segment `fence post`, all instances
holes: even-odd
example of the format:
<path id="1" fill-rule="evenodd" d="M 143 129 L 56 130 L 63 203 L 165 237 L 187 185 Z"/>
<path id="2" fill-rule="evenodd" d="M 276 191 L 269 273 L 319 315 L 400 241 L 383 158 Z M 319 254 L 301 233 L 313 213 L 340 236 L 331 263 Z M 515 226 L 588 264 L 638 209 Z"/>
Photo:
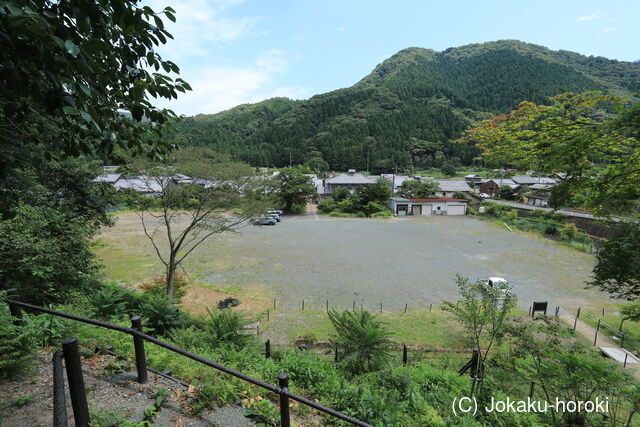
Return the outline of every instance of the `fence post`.
<path id="1" fill-rule="evenodd" d="M 265 343 L 265 358 L 268 359 L 270 358 L 271 351 L 270 346 L 270 340 L 268 339 Z"/>
<path id="2" fill-rule="evenodd" d="M 302 311 L 304 311 L 305 305 L 305 301 L 306 300 L 302 299 Z"/>
<path id="3" fill-rule="evenodd" d="M 596 346 L 597 339 L 600 326 L 601 319 L 598 319 L 597 327 L 594 338 L 594 346 Z"/>
<path id="4" fill-rule="evenodd" d="M 288 391 L 288 375 L 283 372 L 279 374 L 279 385 L 281 389 L 280 396 L 280 427 L 290 427 L 289 401 L 288 396 L 284 392 Z"/>
<path id="5" fill-rule="evenodd" d="M 380 313 L 382 313 L 382 308 L 383 306 L 381 301 L 380 306 Z"/>
<path id="6" fill-rule="evenodd" d="M 430 303 L 429 311 L 431 314 L 432 310 L 432 303 Z"/>
<path id="7" fill-rule="evenodd" d="M 329 310 L 329 301 L 327 298 L 326 303 L 326 311 L 328 314 Z"/>
<path id="8" fill-rule="evenodd" d="M 136 335 L 133 335 L 135 353 L 137 374 L 138 376 L 138 383 L 146 383 L 148 379 L 147 374 L 147 365 L 144 342 L 144 339 Z M 132 329 L 142 333 L 142 320 L 140 316 L 133 316 L 131 319 Z"/>
<path id="9" fill-rule="evenodd" d="M 10 312 L 11 316 L 15 318 L 13 321 L 14 325 L 19 327 L 24 325 L 21 307 L 15 305 L 10 302 L 8 302 Z M 6 291 L 9 298 L 17 299 L 17 288 L 11 288 Z"/>
<path id="10" fill-rule="evenodd" d="M 403 364 L 406 365 L 407 365 L 408 357 L 407 345 L 403 345 Z"/>
<path id="11" fill-rule="evenodd" d="M 53 361 L 53 427 L 68 427 L 67 419 L 66 402 L 64 387 L 64 377 L 62 363 L 62 352 L 58 351 L 54 353 L 52 363 Z"/>
<path id="12" fill-rule="evenodd" d="M 576 330 L 577 322 L 578 321 L 581 309 L 581 307 L 579 307 L 577 311 L 576 318 L 575 316 L 573 331 L 575 331 Z"/>
<path id="13" fill-rule="evenodd" d="M 71 400 L 76 427 L 81 427 L 88 426 L 90 420 L 87 400 L 78 345 L 77 338 L 66 338 L 62 343 Z"/>
<path id="14" fill-rule="evenodd" d="M 557 306 L 555 310 L 555 317 L 557 318 L 559 315 L 559 308 L 561 307 Z"/>
<path id="15" fill-rule="evenodd" d="M 273 310 L 276 310 L 276 298 L 274 298 L 273 301 Z"/>
<path id="16" fill-rule="evenodd" d="M 334 350 L 334 363 L 338 363 L 339 359 L 338 353 L 338 345 L 336 342 Z"/>
<path id="17" fill-rule="evenodd" d="M 271 310 L 267 309 L 267 321 L 270 321 L 270 311 Z"/>
<path id="18" fill-rule="evenodd" d="M 532 306 L 530 306 L 528 312 L 528 317 L 532 317 Z"/>
<path id="19" fill-rule="evenodd" d="M 625 357 L 624 361 L 623 368 L 626 368 L 627 361 L 628 355 L 628 353 L 625 353 Z"/>
<path id="20" fill-rule="evenodd" d="M 260 334 L 260 330 L 259 325 L 256 325 L 256 334 L 259 338 Z"/>

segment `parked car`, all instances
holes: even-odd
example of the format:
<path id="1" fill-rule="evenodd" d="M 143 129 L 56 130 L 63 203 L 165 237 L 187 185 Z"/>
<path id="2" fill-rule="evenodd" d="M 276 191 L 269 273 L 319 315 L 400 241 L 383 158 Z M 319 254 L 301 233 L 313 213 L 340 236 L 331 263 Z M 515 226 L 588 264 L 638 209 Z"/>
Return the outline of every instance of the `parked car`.
<path id="1" fill-rule="evenodd" d="M 266 212 L 269 214 L 275 214 L 282 215 L 283 213 L 283 211 L 281 210 L 277 210 L 271 209 Z"/>
<path id="2" fill-rule="evenodd" d="M 480 192 L 479 197 L 483 199 L 487 199 L 491 197 L 489 194 L 485 193 L 481 193 Z"/>
<path id="3" fill-rule="evenodd" d="M 254 224 L 259 225 L 276 225 L 277 222 L 276 219 L 275 219 L 271 217 L 262 217 L 264 218 L 260 218 L 255 221 Z"/>
<path id="4" fill-rule="evenodd" d="M 270 213 L 272 214 L 268 214 L 268 217 L 275 219 L 278 223 L 279 221 L 280 223 L 281 219 L 280 215 L 279 215 L 275 213 Z"/>

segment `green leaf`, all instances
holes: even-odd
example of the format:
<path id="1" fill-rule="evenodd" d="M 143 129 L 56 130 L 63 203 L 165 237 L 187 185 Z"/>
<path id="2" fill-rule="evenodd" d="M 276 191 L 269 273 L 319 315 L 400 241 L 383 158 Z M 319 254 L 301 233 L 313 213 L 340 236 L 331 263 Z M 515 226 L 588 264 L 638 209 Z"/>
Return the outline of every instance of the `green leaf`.
<path id="1" fill-rule="evenodd" d="M 66 40 L 65 45 L 64 43 L 65 48 L 69 54 L 70 53 L 73 57 L 76 57 L 80 52 L 80 50 L 72 40 Z"/>
<path id="2" fill-rule="evenodd" d="M 63 106 L 62 111 L 67 115 L 78 115 L 78 109 L 72 106 Z"/>

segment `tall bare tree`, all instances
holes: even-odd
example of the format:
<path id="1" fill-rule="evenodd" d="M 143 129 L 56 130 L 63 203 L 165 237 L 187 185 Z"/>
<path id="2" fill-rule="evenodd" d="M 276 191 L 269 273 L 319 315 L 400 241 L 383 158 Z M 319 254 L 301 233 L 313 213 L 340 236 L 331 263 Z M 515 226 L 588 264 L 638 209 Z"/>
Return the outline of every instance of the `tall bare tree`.
<path id="1" fill-rule="evenodd" d="M 141 221 L 145 234 L 152 244 L 159 259 L 165 267 L 166 279 L 166 294 L 169 301 L 173 300 L 175 278 L 178 267 L 184 270 L 183 261 L 205 241 L 216 234 L 237 231 L 263 212 L 270 204 L 270 199 L 265 194 L 265 183 L 249 165 L 224 161 L 217 154 L 205 149 L 194 149 L 179 150 L 172 164 L 147 165 L 132 183 L 146 193 L 146 197 L 139 197 L 137 214 Z"/>

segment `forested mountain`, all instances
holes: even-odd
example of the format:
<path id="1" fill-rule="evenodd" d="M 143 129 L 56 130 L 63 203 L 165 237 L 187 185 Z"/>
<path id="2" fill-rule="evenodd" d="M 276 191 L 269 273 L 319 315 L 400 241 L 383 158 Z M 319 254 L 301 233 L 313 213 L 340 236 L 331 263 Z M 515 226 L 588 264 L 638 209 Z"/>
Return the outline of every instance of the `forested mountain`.
<path id="1" fill-rule="evenodd" d="M 553 51 L 544 47 L 510 40 L 468 45 L 439 52 L 420 48 L 404 49 L 377 66 L 373 72 L 351 87 L 315 96 L 305 101 L 276 98 L 250 105 L 244 105 L 213 115 L 199 115 L 185 119 L 179 126 L 177 135 L 191 145 L 207 145 L 255 165 L 264 166 L 283 166 L 292 163 L 307 163 L 316 168 L 339 170 L 354 168 L 376 172 L 408 169 L 412 164 L 417 167 L 442 167 L 444 163 L 470 164 L 477 153 L 470 146 L 448 143 L 474 121 L 514 109 L 522 100 L 544 103 L 549 96 L 568 91 L 577 92 L 596 90 L 627 96 L 640 89 L 640 64 L 585 56 L 570 51 Z"/>

